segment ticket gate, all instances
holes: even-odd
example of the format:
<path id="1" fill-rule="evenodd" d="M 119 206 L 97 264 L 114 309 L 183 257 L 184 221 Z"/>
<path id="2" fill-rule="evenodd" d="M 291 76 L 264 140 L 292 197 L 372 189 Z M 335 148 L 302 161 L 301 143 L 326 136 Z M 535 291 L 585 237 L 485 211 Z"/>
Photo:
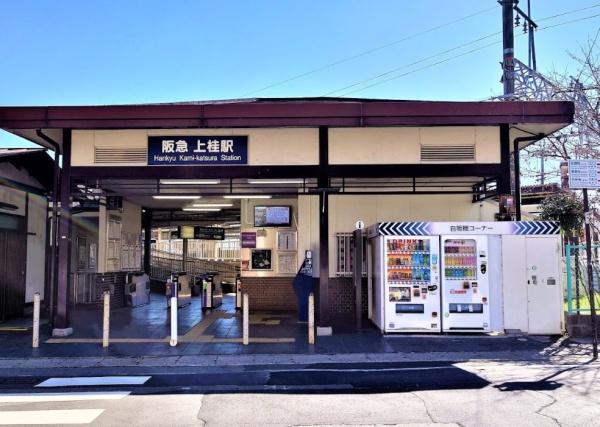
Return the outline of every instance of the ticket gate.
<path id="1" fill-rule="evenodd" d="M 177 298 L 177 304 L 178 308 L 186 306 L 191 303 L 191 293 L 190 278 L 185 271 L 172 274 L 166 284 L 167 309 L 171 304 L 171 298 L 173 297 Z"/>
<path id="2" fill-rule="evenodd" d="M 210 272 L 206 273 L 202 279 L 202 309 L 213 309 L 219 307 L 222 303 L 223 296 L 222 291 L 220 280 L 218 280 L 218 272 Z"/>
<path id="3" fill-rule="evenodd" d="M 242 308 L 242 284 L 241 277 L 238 275 L 236 278 L 235 293 L 236 297 L 235 298 L 235 306 L 236 310 L 241 310 Z"/>

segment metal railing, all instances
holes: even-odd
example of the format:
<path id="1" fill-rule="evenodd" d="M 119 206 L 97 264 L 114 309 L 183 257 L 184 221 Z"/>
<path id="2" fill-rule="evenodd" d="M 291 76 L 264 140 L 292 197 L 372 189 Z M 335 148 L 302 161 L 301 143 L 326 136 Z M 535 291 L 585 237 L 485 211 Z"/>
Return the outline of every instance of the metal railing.
<path id="1" fill-rule="evenodd" d="M 240 243 L 239 239 L 228 239 L 220 241 L 202 240 L 196 240 L 192 239 L 188 240 L 188 256 L 193 258 L 207 260 L 233 260 L 238 261 L 240 258 Z M 153 244 L 153 249 L 164 253 L 168 253 L 180 256 L 183 252 L 183 242 L 180 238 L 175 240 L 167 240 L 159 241 Z"/>
<path id="2" fill-rule="evenodd" d="M 586 257 L 586 245 L 580 245 L 566 244 L 565 247 L 566 291 L 565 300 L 567 304 L 567 310 L 568 314 L 576 314 L 590 312 L 589 303 L 590 299 L 588 283 L 588 275 Z M 598 253 L 600 249 L 600 244 L 592 244 L 592 251 L 593 255 L 592 264 L 592 277 L 593 297 L 596 303 L 596 308 L 600 308 L 600 265 L 598 259 Z"/>
<path id="3" fill-rule="evenodd" d="M 335 234 L 336 242 L 336 277 L 353 277 L 353 256 L 354 236 L 352 232 L 339 232 Z M 363 244 L 363 276 L 366 276 L 367 267 L 366 260 L 366 244 Z"/>
<path id="4" fill-rule="evenodd" d="M 183 262 L 182 255 L 167 253 L 169 252 L 153 251 L 152 253 L 150 267 L 150 277 L 154 279 L 163 280 L 167 280 L 172 273 L 184 271 L 191 275 L 193 281 L 202 276 L 208 272 L 215 272 L 219 274 L 221 282 L 235 283 L 236 276 L 239 274 L 240 270 L 239 262 L 235 261 L 222 261 L 204 260 L 193 258 L 188 258 L 184 266 Z"/>

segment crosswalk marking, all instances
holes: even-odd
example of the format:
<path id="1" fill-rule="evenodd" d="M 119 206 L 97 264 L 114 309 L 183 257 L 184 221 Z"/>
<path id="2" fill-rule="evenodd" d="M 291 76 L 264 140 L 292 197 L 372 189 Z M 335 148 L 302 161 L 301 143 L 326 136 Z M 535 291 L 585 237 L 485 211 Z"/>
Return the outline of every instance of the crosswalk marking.
<path id="1" fill-rule="evenodd" d="M 42 402 L 57 402 L 76 401 L 99 400 L 118 400 L 130 395 L 131 392 L 127 391 L 110 391 L 108 392 L 89 392 L 67 393 L 16 393 L 0 394 L 0 403 L 19 403 Z M 4 412 L 0 411 L 0 418 Z"/>
<path id="2" fill-rule="evenodd" d="M 73 409 L 69 410 L 45 410 L 23 411 L 0 411 L 0 425 L 10 425 L 14 424 L 23 425 L 29 425 L 33 424 L 38 425 L 42 424 L 46 425 L 51 424 L 88 424 L 94 421 L 100 415 L 104 412 L 104 409 Z"/>
<path id="3" fill-rule="evenodd" d="M 122 385 L 141 385 L 147 382 L 152 377 L 148 376 L 105 376 L 101 377 L 74 377 L 54 378 L 50 378 L 35 386 L 36 387 L 58 387 L 81 386 L 99 386 Z"/>

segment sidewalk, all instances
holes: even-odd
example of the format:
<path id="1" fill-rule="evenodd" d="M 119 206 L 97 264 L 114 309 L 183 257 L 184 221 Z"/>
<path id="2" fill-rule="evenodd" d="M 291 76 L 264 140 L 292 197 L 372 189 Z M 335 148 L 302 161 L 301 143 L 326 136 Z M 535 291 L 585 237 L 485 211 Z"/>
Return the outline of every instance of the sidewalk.
<path id="1" fill-rule="evenodd" d="M 170 324 L 164 298 L 154 297 L 148 305 L 133 309 L 127 308 L 111 310 L 110 344 L 108 350 L 102 347 L 102 324 L 101 311 L 93 307 L 84 307 L 73 311 L 72 320 L 76 330 L 72 336 L 59 339 L 51 337 L 49 325 L 42 326 L 40 332 L 40 348 L 31 348 L 31 330 L 15 328 L 0 331 L 0 368 L 21 367 L 41 368 L 60 367 L 137 366 L 223 366 L 230 365 L 318 363 L 335 361 L 370 362 L 500 360 L 559 363 L 578 363 L 589 360 L 590 344 L 556 337 L 465 335 L 383 335 L 373 327 L 367 327 L 359 332 L 335 333 L 331 336 L 317 336 L 315 345 L 308 345 L 306 324 L 298 323 L 293 314 L 277 312 L 252 312 L 250 316 L 250 344 L 243 346 L 241 314 L 235 310 L 233 299 L 227 298 L 221 307 L 203 313 L 197 299 L 178 312 L 178 346 L 169 346 Z"/>
<path id="2" fill-rule="evenodd" d="M 343 362 L 362 362 L 441 361 L 500 360 L 562 364 L 579 363 L 589 360 L 591 346 L 587 343 L 577 343 L 566 338 L 499 336 L 483 336 L 479 335 L 463 336 L 451 335 L 439 336 L 409 335 L 383 336 L 373 329 L 356 333 L 336 334 L 325 337 L 318 337 L 315 346 L 308 345 L 304 336 L 293 342 L 271 343 L 251 343 L 246 346 L 236 342 L 222 343 L 181 343 L 175 347 L 170 347 L 168 343 L 112 343 L 108 349 L 103 349 L 100 343 L 71 343 L 49 344 L 42 340 L 39 349 L 31 349 L 31 335 L 27 333 L 0 333 L 0 367 L 5 368 L 95 367 L 110 366 L 211 366 Z"/>

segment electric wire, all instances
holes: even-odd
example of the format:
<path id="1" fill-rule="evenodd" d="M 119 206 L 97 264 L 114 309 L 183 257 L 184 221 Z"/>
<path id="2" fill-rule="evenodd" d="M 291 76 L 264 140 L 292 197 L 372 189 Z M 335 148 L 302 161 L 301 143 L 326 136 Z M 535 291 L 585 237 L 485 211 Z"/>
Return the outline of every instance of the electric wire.
<path id="1" fill-rule="evenodd" d="M 402 38 L 358 53 L 329 63 L 321 66 L 282 80 L 273 83 L 256 90 L 251 91 L 244 93 L 239 97 L 242 98 L 261 92 L 274 87 L 282 85 L 307 76 L 333 67 L 379 51 L 412 39 L 440 29 L 469 19 L 491 11 L 497 8 L 496 4 L 495 6 L 481 10 L 465 16 L 430 28 L 423 31 L 411 34 Z"/>
<path id="2" fill-rule="evenodd" d="M 575 13 L 600 7 L 600 3 L 596 3 L 596 4 L 586 7 L 563 12 L 561 13 L 537 19 L 534 21 L 541 22 L 551 19 Z"/>
<path id="3" fill-rule="evenodd" d="M 473 53 L 501 43 L 502 39 L 494 42 L 472 49 L 455 56 L 438 61 L 402 74 L 378 81 L 366 86 L 349 91 L 338 96 L 342 97 L 400 78 L 450 61 Z M 464 47 L 498 34 L 494 33 L 475 40 L 428 57 L 411 64 L 401 66 L 389 71 L 353 84 L 346 87 L 354 87 L 366 83 L 370 81 L 379 79 L 382 75 L 388 75 L 400 69 L 406 68 L 417 63 L 420 63 L 432 58 Z M 536 31 L 540 31 L 591 19 L 599 17 L 600 13 L 592 15 L 542 27 Z M 345 90 L 345 87 L 328 93 L 331 94 Z M 519 37 L 524 34 L 521 34 L 514 37 Z"/>
<path id="4" fill-rule="evenodd" d="M 323 94 L 322 96 L 330 96 L 334 94 L 357 86 L 370 81 L 375 80 L 398 71 L 421 63 L 456 50 L 458 50 L 502 33 L 501 31 L 497 32 L 494 32 L 471 41 L 434 54 L 418 60 L 411 63 L 402 65 L 379 74 L 356 82 L 338 89 Z"/>

